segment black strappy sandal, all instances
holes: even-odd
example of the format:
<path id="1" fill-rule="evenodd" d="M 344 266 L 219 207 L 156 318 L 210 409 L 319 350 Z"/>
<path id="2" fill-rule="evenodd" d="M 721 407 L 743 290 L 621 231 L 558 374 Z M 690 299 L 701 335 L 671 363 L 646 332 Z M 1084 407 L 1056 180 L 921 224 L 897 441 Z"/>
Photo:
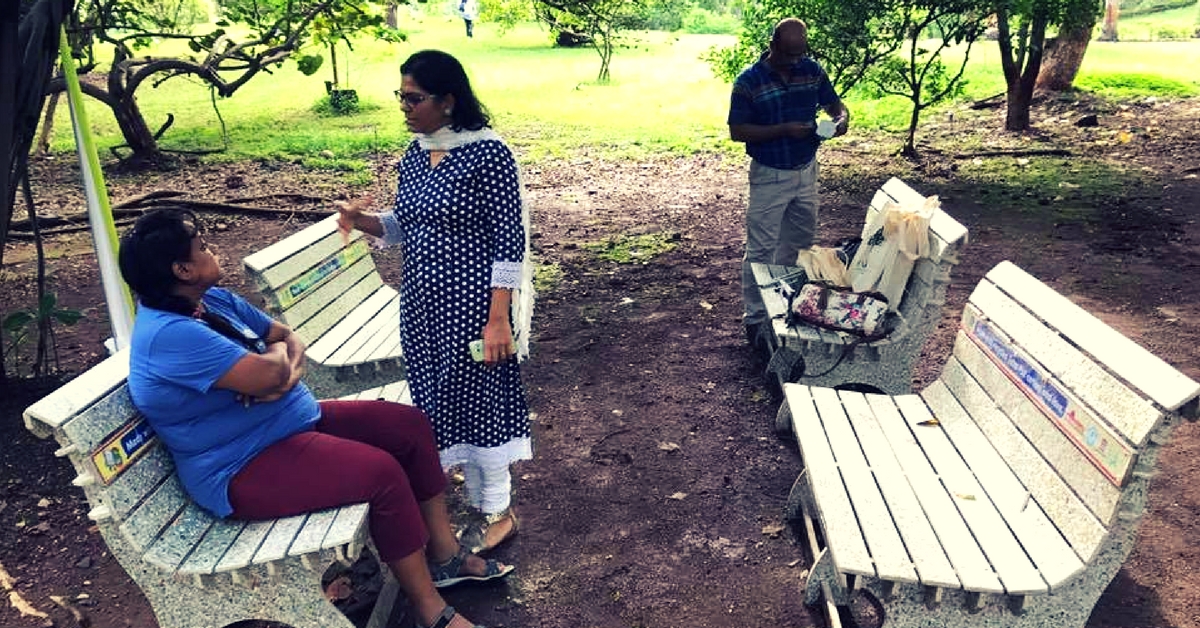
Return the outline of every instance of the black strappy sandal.
<path id="1" fill-rule="evenodd" d="M 457 610 L 454 607 L 447 605 L 441 612 L 432 625 L 427 628 L 446 628 L 457 614 Z M 486 628 L 486 627 L 476 624 L 472 624 L 472 628 Z M 420 624 L 415 623 L 419 628 Z"/>
<path id="2" fill-rule="evenodd" d="M 454 557 L 443 563 L 428 562 L 429 571 L 435 587 L 444 588 L 470 581 L 481 582 L 506 577 L 516 568 L 511 565 L 501 566 L 498 561 L 489 559 L 485 561 L 485 570 L 483 575 L 464 573 L 463 568 L 467 559 L 471 554 L 467 548 L 460 546 L 460 550 Z"/>

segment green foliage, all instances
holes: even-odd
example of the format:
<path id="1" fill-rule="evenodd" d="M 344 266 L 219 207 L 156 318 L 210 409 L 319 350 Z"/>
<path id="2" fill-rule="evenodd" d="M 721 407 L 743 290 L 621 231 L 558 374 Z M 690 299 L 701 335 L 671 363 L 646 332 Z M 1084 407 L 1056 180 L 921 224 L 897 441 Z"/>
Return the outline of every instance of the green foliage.
<path id="1" fill-rule="evenodd" d="M 536 292 L 541 293 L 546 293 L 556 289 L 562 280 L 563 274 L 561 266 L 557 263 L 552 263 L 544 264 L 540 263 L 535 265 L 533 283 Z"/>
<path id="2" fill-rule="evenodd" d="M 1122 18 L 1132 17 L 1168 11 L 1197 4 L 1197 0 L 1123 0 L 1120 4 L 1120 13 Z"/>
<path id="3" fill-rule="evenodd" d="M 48 292 L 41 296 L 36 308 L 11 312 L 0 321 L 0 341 L 7 335 L 8 341 L 4 354 L 10 362 L 15 374 L 20 375 L 20 350 L 27 341 L 39 333 L 47 334 L 39 344 L 39 349 L 44 347 L 56 352 L 53 341 L 53 323 L 71 326 L 83 318 L 83 314 L 76 310 L 58 307 L 56 294 Z M 34 358 L 32 370 L 35 374 L 41 374 L 46 366 L 46 356 L 39 355 Z"/>
<path id="4" fill-rule="evenodd" d="M 682 19 L 682 31 L 692 34 L 736 34 L 740 25 L 740 21 L 735 15 L 718 13 L 699 7 L 692 7 Z"/>
<path id="5" fill-rule="evenodd" d="M 583 248 L 596 254 L 602 260 L 618 263 L 636 263 L 645 264 L 650 262 L 654 257 L 674 250 L 677 246 L 679 239 L 679 234 L 674 232 L 661 232 L 634 236 L 622 234 L 605 239 L 600 242 L 583 244 Z"/>
<path id="6" fill-rule="evenodd" d="M 1119 99 L 1139 98 L 1148 95 L 1167 98 L 1184 98 L 1200 95 L 1200 83 L 1194 82 L 1190 84 L 1158 75 L 1146 74 L 1101 73 L 1097 74 L 1083 74 L 1076 82 L 1076 87 L 1108 98 Z"/>
<path id="7" fill-rule="evenodd" d="M 903 27 L 903 16 L 895 10 L 898 0 L 860 0 L 853 2 L 838 0 L 763 0 L 748 3 L 743 12 L 742 26 L 735 47 L 711 50 L 705 57 L 717 75 L 731 82 L 744 67 L 754 62 L 768 47 L 775 24 L 783 18 L 797 16 L 805 20 L 808 26 L 809 46 L 813 57 L 821 63 L 838 93 L 846 93 L 862 80 L 872 65 L 894 54 L 906 33 Z"/>
<path id="8" fill-rule="evenodd" d="M 316 73 L 323 64 L 324 57 L 318 55 L 303 55 L 297 59 L 297 69 L 306 76 L 311 76 Z"/>
<path id="9" fill-rule="evenodd" d="M 193 27 L 208 22 L 209 18 L 207 6 L 202 0 L 131 0 L 131 4 L 134 9 L 142 14 L 152 23 L 160 25 L 164 32 L 184 34 L 189 33 Z"/>

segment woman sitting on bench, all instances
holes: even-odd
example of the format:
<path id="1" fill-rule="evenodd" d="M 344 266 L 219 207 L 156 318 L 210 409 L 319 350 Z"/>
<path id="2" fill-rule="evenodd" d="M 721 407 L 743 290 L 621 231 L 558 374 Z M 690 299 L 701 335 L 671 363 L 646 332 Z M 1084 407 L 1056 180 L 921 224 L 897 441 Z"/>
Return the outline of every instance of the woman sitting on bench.
<path id="1" fill-rule="evenodd" d="M 467 581 L 481 581 L 505 577 L 514 567 L 478 557 L 461 548 L 452 531 L 444 497 L 445 481 L 428 418 L 415 407 L 383 401 L 317 401 L 301 381 L 305 346 L 292 331 L 228 290 L 215 287 L 222 275 L 217 256 L 203 238 L 201 223 L 189 212 L 162 210 L 144 215 L 122 239 L 119 262 L 124 279 L 138 296 L 139 306 L 131 342 L 129 388 L 132 399 L 171 454 L 184 487 L 198 504 L 219 516 L 257 521 L 369 501 L 369 528 L 381 560 L 391 568 L 422 626 L 457 628 L 471 625 L 444 601 L 436 589 Z"/>

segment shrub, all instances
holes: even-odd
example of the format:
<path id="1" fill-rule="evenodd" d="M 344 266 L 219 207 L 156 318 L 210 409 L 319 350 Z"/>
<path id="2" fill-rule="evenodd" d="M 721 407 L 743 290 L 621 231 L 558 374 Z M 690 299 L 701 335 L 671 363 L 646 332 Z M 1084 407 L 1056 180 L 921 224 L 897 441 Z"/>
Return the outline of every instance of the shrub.
<path id="1" fill-rule="evenodd" d="M 731 35 L 737 33 L 741 25 L 741 21 L 736 16 L 729 14 L 721 14 L 699 7 L 692 7 L 682 19 L 682 30 L 690 34 L 724 34 Z"/>

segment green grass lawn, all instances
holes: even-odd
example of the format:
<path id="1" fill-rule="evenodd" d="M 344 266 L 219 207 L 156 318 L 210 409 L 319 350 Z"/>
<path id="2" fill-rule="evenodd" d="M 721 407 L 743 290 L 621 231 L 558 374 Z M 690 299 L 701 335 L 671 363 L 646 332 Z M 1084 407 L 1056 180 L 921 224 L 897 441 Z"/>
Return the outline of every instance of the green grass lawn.
<path id="1" fill-rule="evenodd" d="M 326 116 L 314 110 L 332 76 L 328 63 L 313 76 L 301 75 L 293 62 L 249 82 L 231 98 L 218 101 L 220 116 L 214 111 L 207 87 L 194 80 L 174 79 L 154 88 L 148 83 L 138 92 L 140 105 L 154 130 L 172 113 L 176 121 L 160 142 L 167 149 L 198 150 L 222 148 L 222 119 L 229 136 L 228 150 L 212 159 L 278 158 L 351 171 L 349 176 L 370 177 L 366 166 L 373 151 L 394 151 L 410 140 L 392 93 L 400 84 L 399 63 L 419 49 L 440 48 L 462 60 L 482 101 L 494 113 L 496 129 L 519 147 L 525 161 L 565 157 L 581 152 L 633 158 L 650 152 L 741 151 L 729 140 L 725 123 L 730 86 L 715 77 L 699 56 L 711 47 L 732 44 L 732 37 L 657 33 L 634 33 L 614 57 L 609 84 L 596 83 L 600 57 L 591 49 L 555 49 L 546 30 L 530 23 L 502 34 L 494 24 L 480 24 L 473 39 L 465 38 L 460 19 L 417 12 L 403 22 L 410 38 L 401 45 L 359 40 L 352 51 L 339 50 L 341 87 L 357 90 L 364 110 L 353 116 Z M 1092 43 L 1077 83 L 1083 88 L 1122 97 L 1152 94 L 1182 96 L 1200 93 L 1195 67 L 1200 66 L 1200 40 L 1172 42 Z M 996 42 L 981 42 L 972 50 L 966 99 L 984 98 L 1004 91 Z M 908 102 L 895 97 L 870 101 L 848 94 L 857 127 L 898 130 L 907 126 Z M 101 151 L 122 141 L 110 113 L 90 100 L 88 109 Z M 74 150 L 65 108 L 60 106 L 52 148 L 61 151 Z"/>

